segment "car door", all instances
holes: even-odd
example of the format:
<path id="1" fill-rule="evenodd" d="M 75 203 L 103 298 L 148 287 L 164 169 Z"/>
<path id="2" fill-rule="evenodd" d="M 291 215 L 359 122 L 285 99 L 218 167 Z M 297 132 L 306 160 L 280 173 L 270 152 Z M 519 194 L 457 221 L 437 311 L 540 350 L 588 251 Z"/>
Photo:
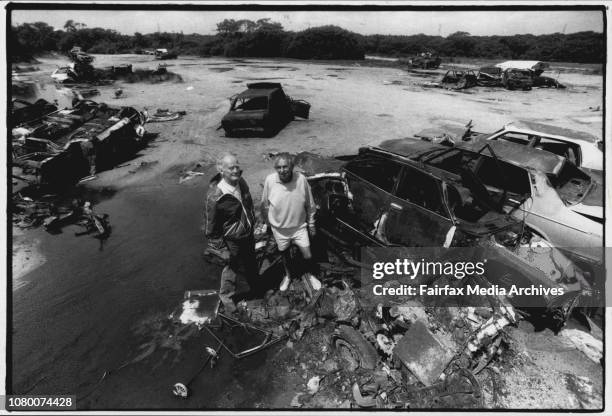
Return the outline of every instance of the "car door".
<path id="1" fill-rule="evenodd" d="M 445 201 L 442 182 L 437 178 L 419 169 L 409 166 L 404 166 L 396 192 L 389 200 L 389 209 L 384 228 L 386 238 L 389 244 L 414 247 L 437 247 L 448 246 L 452 240 L 455 228 Z"/>
<path id="2" fill-rule="evenodd" d="M 382 156 L 369 154 L 360 156 L 345 165 L 346 178 L 349 190 L 352 196 L 353 223 L 349 225 L 362 235 L 382 241 L 375 234 L 381 223 L 381 219 L 388 210 L 390 200 L 401 171 L 401 166 L 398 162 Z"/>

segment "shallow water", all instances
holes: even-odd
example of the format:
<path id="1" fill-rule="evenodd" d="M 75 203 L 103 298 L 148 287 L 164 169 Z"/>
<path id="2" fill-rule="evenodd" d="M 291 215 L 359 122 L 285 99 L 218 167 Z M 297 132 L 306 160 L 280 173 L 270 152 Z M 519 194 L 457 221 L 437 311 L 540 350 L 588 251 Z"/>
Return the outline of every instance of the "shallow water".
<path id="1" fill-rule="evenodd" d="M 76 226 L 65 227 L 62 234 L 51 235 L 41 230 L 31 231 L 41 242 L 41 249 L 47 258 L 46 263 L 23 278 L 28 283 L 13 293 L 12 384 L 14 393 L 45 394 L 76 394 L 80 408 L 99 408 L 174 407 L 176 399 L 168 393 L 173 379 L 192 371 L 190 361 L 199 362 L 202 346 L 211 340 L 197 336 L 182 345 L 171 345 L 121 370 L 116 370 L 142 353 L 138 347 L 148 340 L 141 329 L 152 321 L 165 319 L 172 310 L 182 303 L 184 290 L 218 288 L 219 267 L 207 264 L 202 257 L 204 242 L 200 226 L 207 176 L 195 178 L 181 185 L 177 185 L 178 177 L 159 178 L 146 185 L 122 190 L 109 199 L 99 202 L 95 207 L 96 212 L 109 214 L 113 232 L 104 244 L 90 236 L 75 237 Z M 150 395 L 157 382 L 160 394 Z M 113 390 L 118 388 L 125 390 L 120 398 Z M 157 376 L 147 381 L 156 366 Z M 194 401 L 179 406 L 193 406 Z M 108 375 L 98 384 L 106 371 Z"/>

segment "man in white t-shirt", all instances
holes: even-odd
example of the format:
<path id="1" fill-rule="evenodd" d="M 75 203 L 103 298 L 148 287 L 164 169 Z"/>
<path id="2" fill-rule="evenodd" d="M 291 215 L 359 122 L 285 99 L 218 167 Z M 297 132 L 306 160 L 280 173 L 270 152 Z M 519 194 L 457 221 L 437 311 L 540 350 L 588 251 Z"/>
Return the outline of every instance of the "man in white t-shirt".
<path id="1" fill-rule="evenodd" d="M 293 157 L 287 153 L 281 153 L 274 158 L 274 167 L 276 172 L 267 176 L 264 183 L 261 206 L 262 217 L 270 226 L 279 250 L 282 254 L 286 273 L 279 290 L 284 291 L 290 286 L 290 275 L 288 261 L 289 248 L 292 243 L 298 246 L 305 262 L 309 280 L 314 289 L 319 289 L 322 285 L 312 274 L 314 267 L 310 245 L 310 237 L 314 237 L 316 233 L 315 224 L 315 218 L 316 208 L 308 182 L 305 176 L 298 172 L 294 172 L 294 166 Z"/>

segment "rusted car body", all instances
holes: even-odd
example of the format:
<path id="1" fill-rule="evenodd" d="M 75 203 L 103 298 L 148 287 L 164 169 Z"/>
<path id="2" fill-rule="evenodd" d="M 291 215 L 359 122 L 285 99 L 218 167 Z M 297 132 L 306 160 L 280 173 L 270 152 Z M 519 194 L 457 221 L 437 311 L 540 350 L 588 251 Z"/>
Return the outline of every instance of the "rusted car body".
<path id="1" fill-rule="evenodd" d="M 456 90 L 470 88 L 477 85 L 477 77 L 475 73 L 471 70 L 458 70 L 452 69 L 447 71 L 439 83 L 441 88 L 454 89 Z"/>
<path id="2" fill-rule="evenodd" d="M 514 214 L 517 218 L 524 217 L 526 225 L 552 245 L 568 253 L 571 258 L 583 266 L 602 264 L 603 232 L 604 215 L 603 206 L 603 184 L 601 176 L 587 170 L 581 169 L 565 158 L 551 153 L 507 142 L 495 141 L 487 141 L 487 145 L 494 153 L 496 158 L 513 166 L 514 174 L 510 175 L 509 186 L 522 189 L 529 202 L 523 204 Z M 477 154 L 490 160 L 494 157 L 485 151 L 481 142 L 468 143 L 458 145 L 460 152 L 467 152 L 473 156 Z M 484 170 L 476 174 L 487 189 L 495 186 Z M 446 169 L 459 170 L 460 166 L 447 164 Z M 451 152 L 446 156 L 451 158 Z"/>
<path id="3" fill-rule="evenodd" d="M 170 52 L 166 49 L 162 48 L 158 49 L 156 49 L 154 53 L 155 57 L 155 59 L 162 60 L 171 59 L 175 59 L 178 57 L 176 53 L 172 52 Z"/>
<path id="4" fill-rule="evenodd" d="M 19 175 L 29 179 L 32 183 L 58 185 L 70 183 L 111 164 L 115 158 L 133 150 L 143 137 L 145 116 L 131 107 L 112 107 L 85 100 L 77 103 L 73 108 L 56 111 L 30 123 L 25 124 L 13 130 L 13 166 L 20 170 Z"/>
<path id="5" fill-rule="evenodd" d="M 440 57 L 430 54 L 421 54 L 423 55 L 414 56 L 405 60 L 401 62 L 407 64 L 410 68 L 431 69 L 438 69 L 440 66 L 442 61 Z"/>
<path id="6" fill-rule="evenodd" d="M 556 154 L 565 158 L 579 167 L 603 172 L 603 153 L 599 144 L 601 140 L 594 136 L 581 132 L 558 128 L 554 126 L 539 123 L 517 122 L 506 124 L 502 129 L 490 134 L 470 132 L 468 139 L 476 141 L 488 140 L 509 142 L 535 149 L 539 149 Z"/>
<path id="7" fill-rule="evenodd" d="M 221 124 L 227 136 L 231 136 L 237 132 L 252 131 L 260 132 L 266 136 L 275 134 L 297 116 L 301 118 L 308 118 L 310 105 L 304 101 L 297 101 L 293 100 L 285 94 L 280 83 L 261 82 L 247 84 L 248 89 L 230 98 L 230 110 L 223 118 Z"/>
<path id="8" fill-rule="evenodd" d="M 502 76 L 502 84 L 506 89 L 513 90 L 517 89 L 526 90 L 531 90 L 533 85 L 533 76 L 531 70 L 512 68 L 508 68 L 503 71 Z"/>
<path id="9" fill-rule="evenodd" d="M 503 71 L 501 68 L 493 66 L 494 67 L 481 67 L 478 73 L 477 78 L 477 85 L 482 86 L 493 87 L 502 86 L 502 75 Z"/>
<path id="10" fill-rule="evenodd" d="M 472 177 L 464 173 L 425 163 L 420 159 L 449 151 L 448 147 L 408 139 L 385 141 L 378 148 L 364 148 L 335 172 L 311 175 L 309 181 L 319 208 L 318 221 L 321 231 L 337 249 L 355 257 L 365 247 L 482 247 L 487 249 L 490 264 L 504 270 L 504 274 L 495 273 L 488 277 L 493 283 L 508 284 L 496 280 L 501 276 L 512 276 L 509 281 L 547 285 L 551 287 L 563 287 L 570 294 L 562 305 L 557 305 L 552 297 L 538 299 L 538 304 L 562 323 L 567 319 L 576 298 L 591 288 L 581 272 L 560 252 L 551 246 L 547 246 L 549 256 L 540 269 L 517 254 L 519 245 L 526 250 L 538 244 L 538 236 L 525 232 L 522 222 L 525 215 L 519 210 L 528 197 L 525 189 L 518 187 L 502 190 L 492 198 Z M 496 161 L 489 161 L 483 172 L 497 169 Z M 513 165 L 499 161 L 508 171 Z M 491 175 L 499 181 L 499 174 Z M 569 286 L 565 281 L 575 282 Z"/>
<path id="11" fill-rule="evenodd" d="M 23 100 L 17 99 L 13 99 L 11 103 L 10 114 L 10 126 L 13 127 L 25 122 L 27 122 L 38 119 L 47 114 L 57 111 L 57 107 L 43 99 L 39 99 L 33 103 Z"/>

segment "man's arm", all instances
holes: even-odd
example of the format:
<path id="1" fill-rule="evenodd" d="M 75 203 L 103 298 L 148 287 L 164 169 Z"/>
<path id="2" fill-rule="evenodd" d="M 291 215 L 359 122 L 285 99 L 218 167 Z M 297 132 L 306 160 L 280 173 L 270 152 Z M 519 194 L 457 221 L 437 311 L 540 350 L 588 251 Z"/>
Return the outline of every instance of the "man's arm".
<path id="1" fill-rule="evenodd" d="M 306 209 L 308 228 L 312 236 L 316 234 L 315 222 L 316 206 L 312 193 L 311 188 L 305 176 L 304 175 L 305 198 L 305 209 Z"/>
<path id="2" fill-rule="evenodd" d="M 217 205 L 215 200 L 210 192 L 206 196 L 204 218 L 204 222 L 203 226 L 205 234 L 209 244 L 214 245 L 218 245 L 222 236 L 219 232 L 219 228 L 217 222 Z"/>
<path id="3" fill-rule="evenodd" d="M 269 197 L 269 190 L 268 179 L 266 178 L 265 182 L 264 180 L 264 185 L 262 193 L 260 209 L 260 214 L 265 224 L 269 225 L 268 215 L 269 205 L 268 195 Z"/>

